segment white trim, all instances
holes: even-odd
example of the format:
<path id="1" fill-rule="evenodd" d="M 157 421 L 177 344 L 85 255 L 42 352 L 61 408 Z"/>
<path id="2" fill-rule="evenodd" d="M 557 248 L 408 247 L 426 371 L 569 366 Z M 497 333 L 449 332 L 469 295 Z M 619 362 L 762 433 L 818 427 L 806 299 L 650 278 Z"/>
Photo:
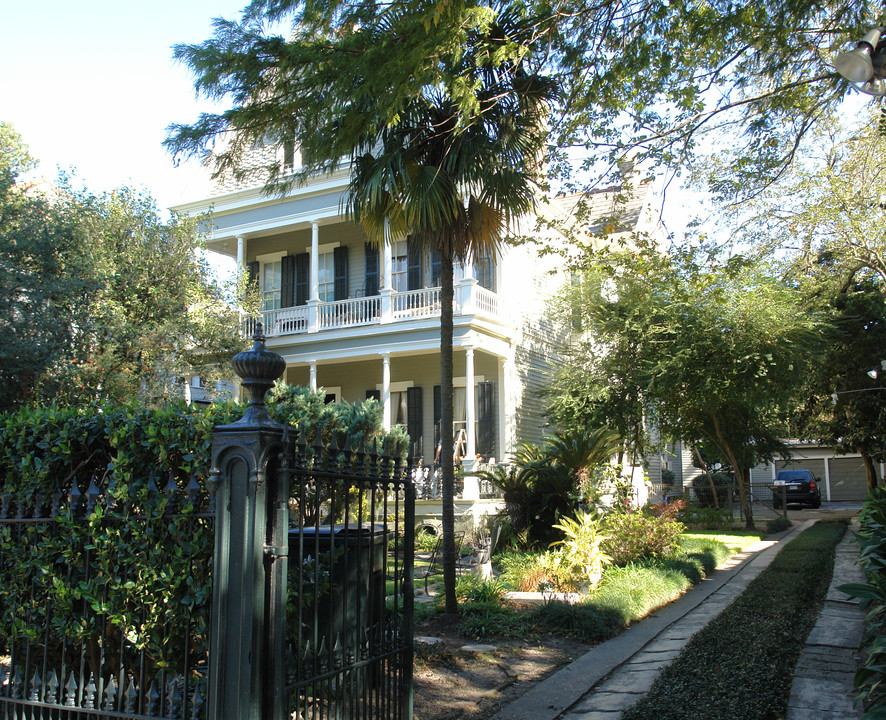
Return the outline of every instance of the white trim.
<path id="1" fill-rule="evenodd" d="M 414 387 L 414 381 L 403 381 L 391 382 L 389 386 L 389 392 L 403 392 L 410 388 Z M 377 383 L 374 388 L 382 392 L 384 388 L 382 383 Z"/>
<path id="2" fill-rule="evenodd" d="M 255 256 L 256 261 L 262 264 L 280 261 L 283 257 L 288 255 L 287 250 L 278 252 L 263 254 Z"/>
<path id="3" fill-rule="evenodd" d="M 342 398 L 342 393 L 341 386 L 328 386 L 322 385 L 317 389 L 324 392 L 324 394 L 329 395 L 331 394 L 335 396 L 334 403 L 340 403 Z"/>
<path id="4" fill-rule="evenodd" d="M 327 243 L 318 245 L 318 255 L 326 254 L 341 246 L 341 242 L 337 241 L 335 242 Z M 312 249 L 310 245 L 306 246 L 304 252 L 311 253 Z"/>

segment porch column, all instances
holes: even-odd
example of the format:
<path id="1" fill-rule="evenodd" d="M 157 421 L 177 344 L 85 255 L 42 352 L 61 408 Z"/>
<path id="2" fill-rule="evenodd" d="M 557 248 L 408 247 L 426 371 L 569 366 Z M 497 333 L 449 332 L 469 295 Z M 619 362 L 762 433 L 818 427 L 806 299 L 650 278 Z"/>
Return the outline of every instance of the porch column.
<path id="1" fill-rule="evenodd" d="M 317 364 L 316 360 L 311 360 L 309 367 L 309 377 L 310 375 L 309 384 L 311 391 L 316 391 L 318 386 L 317 383 Z"/>
<path id="2" fill-rule="evenodd" d="M 390 372 L 390 353 L 385 353 L 382 355 L 383 365 L 382 389 L 381 396 L 383 415 L 383 429 L 389 432 L 392 426 L 391 421 L 391 392 L 390 387 L 391 383 Z"/>
<path id="3" fill-rule="evenodd" d="M 319 329 L 319 226 L 316 221 L 312 221 L 311 225 L 312 229 L 312 236 L 310 258 L 310 289 L 308 303 L 308 332 L 317 332 Z"/>
<path id="4" fill-rule="evenodd" d="M 242 276 L 245 271 L 245 237 L 241 235 L 236 236 L 237 246 L 237 268 L 238 278 Z"/>
<path id="5" fill-rule="evenodd" d="M 380 323 L 384 324 L 392 322 L 393 318 L 393 309 L 392 298 L 393 294 L 392 281 L 392 244 L 390 234 L 390 228 L 388 220 L 385 220 L 384 241 L 379 270 L 381 274 L 381 280 L 382 286 L 379 293 L 381 302 L 381 314 Z"/>
<path id="6" fill-rule="evenodd" d="M 830 501 L 831 497 L 830 478 L 830 465 L 831 457 L 826 456 L 824 457 L 825 483 L 825 496 L 823 500 Z"/>
<path id="7" fill-rule="evenodd" d="M 476 432 L 475 389 L 474 350 L 473 346 L 465 346 L 466 358 L 466 454 L 465 459 L 473 461 L 476 456 Z"/>
<path id="8" fill-rule="evenodd" d="M 466 371 L 465 382 L 466 402 L 465 406 L 466 432 L 466 454 L 462 461 L 463 471 L 468 472 L 474 470 L 477 464 L 476 456 L 475 427 L 475 403 L 474 398 L 475 390 L 474 351 L 473 346 L 466 346 Z M 480 500 L 479 478 L 467 474 L 464 478 L 463 500 Z"/>

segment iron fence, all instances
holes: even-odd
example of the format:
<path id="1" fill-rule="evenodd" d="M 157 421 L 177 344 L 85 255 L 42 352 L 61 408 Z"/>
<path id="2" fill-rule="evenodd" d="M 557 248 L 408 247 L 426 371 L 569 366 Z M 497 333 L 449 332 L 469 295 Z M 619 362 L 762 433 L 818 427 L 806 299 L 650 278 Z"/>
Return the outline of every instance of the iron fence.
<path id="1" fill-rule="evenodd" d="M 411 720 L 414 520 L 415 488 L 409 463 L 386 453 L 370 455 L 363 450 L 354 450 L 330 447 L 300 448 L 293 469 L 293 491 L 290 503 L 289 561 L 290 611 L 287 616 L 287 690 L 292 718 L 367 718 Z"/>
<path id="2" fill-rule="evenodd" d="M 0 718 L 201 718 L 204 701 L 209 613 L 210 562 L 213 543 L 213 501 L 193 477 L 182 490 L 171 475 L 163 491 L 158 489 L 153 477 L 122 488 L 112 480 L 104 486 L 93 479 L 84 493 L 74 479 L 70 489 L 58 489 L 48 497 L 6 493 L 0 497 Z"/>

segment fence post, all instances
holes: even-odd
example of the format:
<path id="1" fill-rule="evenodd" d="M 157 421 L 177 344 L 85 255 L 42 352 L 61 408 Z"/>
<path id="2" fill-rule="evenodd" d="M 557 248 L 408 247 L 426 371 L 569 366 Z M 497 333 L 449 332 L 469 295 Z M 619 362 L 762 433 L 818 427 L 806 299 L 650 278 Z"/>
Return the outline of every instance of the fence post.
<path id="1" fill-rule="evenodd" d="M 216 515 L 207 707 L 207 720 L 283 720 L 287 719 L 283 654 L 286 591 L 289 464 L 287 435 L 284 426 L 272 420 L 264 404 L 264 395 L 286 368 L 284 359 L 265 348 L 261 322 L 256 324 L 253 349 L 235 355 L 232 364 L 252 399 L 241 420 L 213 429 L 209 483 L 215 491 Z"/>

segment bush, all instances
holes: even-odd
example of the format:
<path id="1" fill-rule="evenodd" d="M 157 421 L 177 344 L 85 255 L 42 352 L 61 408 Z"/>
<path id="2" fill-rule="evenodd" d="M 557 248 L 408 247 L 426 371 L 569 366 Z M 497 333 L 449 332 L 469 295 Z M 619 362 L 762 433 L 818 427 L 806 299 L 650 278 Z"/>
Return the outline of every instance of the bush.
<path id="1" fill-rule="evenodd" d="M 711 530 L 731 529 L 733 522 L 732 510 L 727 509 L 719 509 L 712 507 L 706 507 L 688 506 L 683 513 L 683 519 L 687 526 L 694 529 Z"/>
<path id="2" fill-rule="evenodd" d="M 663 557 L 673 553 L 679 545 L 679 536 L 685 529 L 682 523 L 660 517 L 653 517 L 641 511 L 627 513 L 611 513 L 604 519 L 603 530 L 608 537 L 602 544 L 603 551 L 612 558 L 613 564 L 623 566 L 642 559 Z"/>
<path id="3" fill-rule="evenodd" d="M 786 530 L 792 526 L 792 522 L 783 516 L 779 516 L 768 521 L 766 525 L 766 532 L 769 534 L 780 532 Z"/>
<path id="4" fill-rule="evenodd" d="M 735 482 L 733 477 L 725 473 L 713 473 L 711 478 L 715 487 L 719 507 L 729 506 L 735 487 Z M 711 488 L 710 480 L 705 473 L 692 478 L 692 486 L 696 499 L 697 504 L 701 507 L 714 507 L 714 493 Z"/>
<path id="5" fill-rule="evenodd" d="M 460 603 L 472 603 L 499 602 L 508 590 L 498 578 L 485 579 L 473 574 L 466 574 L 458 577 L 456 583 L 456 595 Z"/>
<path id="6" fill-rule="evenodd" d="M 562 546 L 566 560 L 574 574 L 578 572 L 581 584 L 587 583 L 592 587 L 596 585 L 602 576 L 604 566 L 612 560 L 600 547 L 607 538 L 601 531 L 601 517 L 595 512 L 579 512 L 573 518 L 564 518 L 560 524 L 553 526 L 564 533 L 565 538 L 553 544 Z"/>

